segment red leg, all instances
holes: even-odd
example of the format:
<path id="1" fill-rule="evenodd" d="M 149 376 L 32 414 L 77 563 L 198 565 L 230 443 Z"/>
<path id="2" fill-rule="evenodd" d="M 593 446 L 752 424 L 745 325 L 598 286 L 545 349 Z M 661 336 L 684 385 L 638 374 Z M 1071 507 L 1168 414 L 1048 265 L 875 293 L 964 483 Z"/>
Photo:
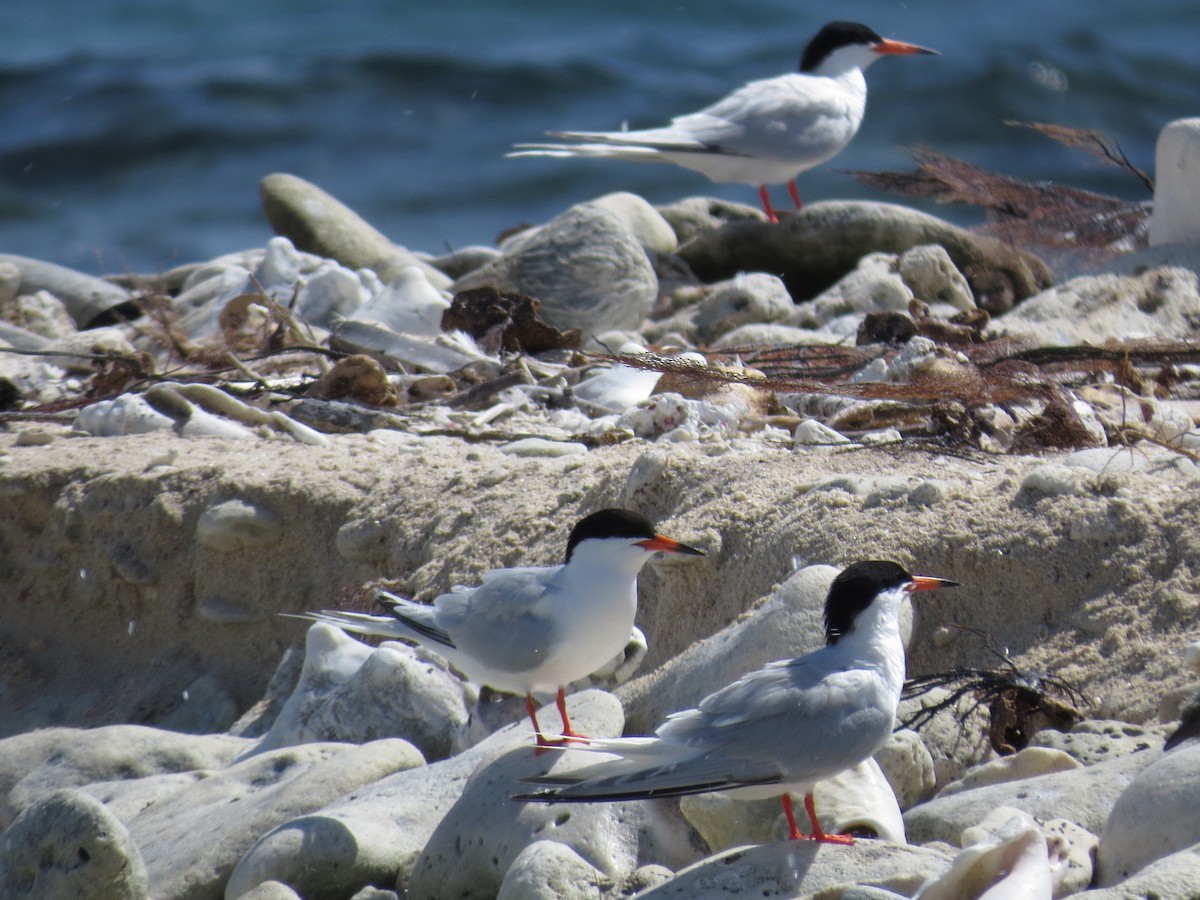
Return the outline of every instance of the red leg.
<path id="1" fill-rule="evenodd" d="M 569 741 L 587 742 L 589 738 L 573 731 L 567 714 L 564 688 L 559 688 L 556 700 L 558 709 L 562 719 L 562 737 L 558 739 L 549 739 L 541 729 L 536 716 L 536 707 L 531 694 L 527 693 L 526 698 L 527 712 L 533 724 L 537 748 L 539 754 L 548 748 L 565 746 Z"/>
<path id="2" fill-rule="evenodd" d="M 806 838 L 799 831 L 794 814 L 793 803 L 790 793 L 785 792 L 781 798 L 783 807 L 789 826 L 789 839 L 794 840 L 798 840 Z"/>
<path id="3" fill-rule="evenodd" d="M 572 728 L 567 711 L 565 695 L 565 689 L 560 687 L 557 693 L 556 702 L 562 723 L 562 740 L 556 743 L 566 743 L 572 740 L 585 743 L 589 740 L 587 736 L 575 732 Z"/>
<path id="4" fill-rule="evenodd" d="M 541 729 L 536 716 L 536 708 L 531 694 L 527 692 L 526 697 L 527 712 L 533 725 L 536 743 L 538 747 L 550 746 Z"/>
<path id="5" fill-rule="evenodd" d="M 804 804 L 810 820 L 812 832 L 808 839 L 824 843 L 829 843 L 850 846 L 856 842 L 852 836 L 839 834 L 830 835 L 823 831 L 816 816 L 812 792 L 805 794 Z"/>
<path id="6" fill-rule="evenodd" d="M 803 205 L 797 189 L 796 181 L 793 179 L 788 184 L 788 190 L 791 197 L 794 202 L 796 209 L 801 209 Z"/>
<path id="7" fill-rule="evenodd" d="M 761 201 L 769 222 L 774 223 L 779 222 L 771 204 L 768 190 L 765 184 L 760 184 L 759 191 Z"/>

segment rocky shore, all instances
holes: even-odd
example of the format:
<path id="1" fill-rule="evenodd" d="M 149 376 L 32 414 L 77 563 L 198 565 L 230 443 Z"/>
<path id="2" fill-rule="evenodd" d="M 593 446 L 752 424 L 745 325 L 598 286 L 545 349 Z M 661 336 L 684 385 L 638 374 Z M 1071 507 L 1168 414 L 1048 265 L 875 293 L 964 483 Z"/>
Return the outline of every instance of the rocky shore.
<path id="1" fill-rule="evenodd" d="M 1200 742 L 1162 748 L 1200 684 L 1197 611 L 1200 373 L 1199 119 L 1163 132 L 1153 219 L 1089 273 L 1056 273 L 1040 254 L 890 203 L 822 203 L 769 225 L 755 209 L 694 198 L 657 210 L 632 194 L 603 197 L 486 246 L 435 257 L 397 247 L 321 189 L 287 174 L 263 179 L 263 207 L 276 236 L 263 247 L 158 275 L 102 281 L 40 261 L 0 255 L 0 604 L 0 896 L 128 898 L 809 897 L 1200 897 Z M 572 522 L 601 506 L 629 506 L 708 556 L 656 559 L 642 572 L 637 627 L 626 653 L 571 694 L 572 720 L 588 735 L 640 734 L 751 668 L 818 647 L 825 590 L 841 565 L 879 557 L 964 584 L 951 596 L 917 596 L 910 626 L 908 674 L 919 679 L 885 750 L 816 790 L 825 829 L 860 835 L 853 848 L 789 842 L 779 805 L 710 797 L 561 807 L 511 801 L 525 778 L 579 763 L 574 753 L 535 754 L 522 700 L 469 686 L 432 653 L 279 616 L 319 609 L 368 609 L 371 583 L 426 600 L 493 567 L 558 563 Z"/>

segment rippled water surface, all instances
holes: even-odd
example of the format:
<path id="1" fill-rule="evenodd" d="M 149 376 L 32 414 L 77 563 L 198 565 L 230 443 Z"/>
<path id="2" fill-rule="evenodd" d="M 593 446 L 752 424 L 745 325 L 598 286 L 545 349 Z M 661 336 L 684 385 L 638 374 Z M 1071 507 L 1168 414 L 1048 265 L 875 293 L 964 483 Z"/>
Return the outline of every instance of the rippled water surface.
<path id="1" fill-rule="evenodd" d="M 802 44 L 829 17 L 862 20 L 885 35 L 937 47 L 943 56 L 883 59 L 870 70 L 867 120 L 855 142 L 836 160 L 800 178 L 805 199 L 880 196 L 852 180 L 843 170 L 909 168 L 904 148 L 920 144 L 1031 180 L 1059 181 L 1140 200 L 1146 191 L 1129 176 L 1005 121 L 1048 121 L 1103 130 L 1116 138 L 1134 162 L 1150 170 L 1156 133 L 1170 119 L 1200 114 L 1200 5 L 1185 2 L 1072 4 L 952 2 L 802 4 L 780 0 L 608 2 L 446 0 L 442 3 L 191 0 L 42 0 L 13 9 L 0 33 L 0 251 L 39 257 L 94 272 L 150 271 L 264 243 L 270 233 L 257 204 L 261 176 L 282 170 L 308 178 L 339 197 L 400 244 L 433 252 L 493 239 L 506 226 L 547 219 L 572 203 L 614 190 L 632 190 L 657 203 L 701 193 L 756 203 L 754 191 L 674 169 L 604 161 L 506 160 L 502 154 L 514 142 L 537 139 L 546 129 L 641 127 L 696 109 L 745 81 L 794 69 Z M 945 207 L 937 212 L 968 224 L 979 220 L 975 211 Z"/>

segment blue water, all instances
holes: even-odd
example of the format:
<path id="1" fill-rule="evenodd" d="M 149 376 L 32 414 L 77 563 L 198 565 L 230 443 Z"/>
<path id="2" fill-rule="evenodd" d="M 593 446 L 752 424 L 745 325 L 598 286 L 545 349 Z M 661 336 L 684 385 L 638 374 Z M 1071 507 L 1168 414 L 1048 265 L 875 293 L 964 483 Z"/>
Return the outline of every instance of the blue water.
<path id="1" fill-rule="evenodd" d="M 910 169 L 904 148 L 920 144 L 1026 179 L 1066 183 L 1139 200 L 1147 196 L 1138 181 L 1005 120 L 1047 121 L 1102 130 L 1117 138 L 1134 163 L 1151 170 L 1156 133 L 1173 118 L 1200 115 L 1200 4 L 1180 0 L 1054 4 L 1026 0 L 805 3 L 786 0 L 615 1 L 351 0 L 40 0 L 9 6 L 0 35 L 0 250 L 37 257 L 96 273 L 152 271 L 262 244 L 271 235 L 258 207 L 258 181 L 273 170 L 311 179 L 347 203 L 398 243 L 433 252 L 485 241 L 515 223 L 543 221 L 575 202 L 616 190 L 631 190 L 659 204 L 699 193 L 756 203 L 752 188 L 712 184 L 692 172 L 617 162 L 503 159 L 509 144 L 538 139 L 546 129 L 643 127 L 698 108 L 745 81 L 791 70 L 806 39 L 829 18 L 863 20 L 882 34 L 939 48 L 943 56 L 884 59 L 870 69 L 867 118 L 856 140 L 840 157 L 800 178 L 805 199 L 882 196 L 854 181 L 844 169 Z M 981 220 L 973 209 L 926 207 L 967 225 Z"/>

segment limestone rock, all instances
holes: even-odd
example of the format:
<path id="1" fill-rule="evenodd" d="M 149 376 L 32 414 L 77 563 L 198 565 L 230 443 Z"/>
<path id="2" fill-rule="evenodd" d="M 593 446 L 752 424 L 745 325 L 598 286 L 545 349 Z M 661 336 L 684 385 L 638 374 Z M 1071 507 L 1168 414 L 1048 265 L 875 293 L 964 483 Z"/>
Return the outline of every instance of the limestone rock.
<path id="1" fill-rule="evenodd" d="M 0 254 L 0 264 L 7 263 L 15 266 L 20 273 L 20 294 L 34 294 L 44 290 L 62 302 L 79 328 L 86 329 L 110 323 L 118 316 L 134 320 L 141 314 L 127 290 L 104 280 L 51 263 L 12 254 Z"/>
<path id="2" fill-rule="evenodd" d="M 1194 312 L 1200 303 L 1200 289 L 1196 272 L 1179 267 L 1165 266 L 1125 275 L 1109 273 L 1078 277 L 1031 297 L 1016 309 L 991 323 L 987 331 L 988 336 L 1021 334 L 1030 337 L 1045 346 L 1092 343 L 1102 344 L 1107 340 L 1157 336 L 1179 338 L 1195 335 L 1197 328 Z"/>
<path id="3" fill-rule="evenodd" d="M 60 788 L 76 787 L 117 779 L 137 779 L 150 776 L 224 767 L 250 744 L 248 740 L 222 735 L 187 735 L 136 725 L 115 725 L 93 729 L 53 728 L 32 731 L 0 741 L 0 829 L 8 827 L 16 813 L 40 797 Z"/>
<path id="4" fill-rule="evenodd" d="M 517 855 L 502 881 L 496 900 L 593 900 L 607 881 L 604 875 L 564 844 L 551 840 L 531 843 Z"/>
<path id="5" fill-rule="evenodd" d="M 1150 246 L 1179 243 L 1200 245 L 1200 194 L 1197 187 L 1200 182 L 1200 117 L 1171 121 L 1160 132 L 1156 147 L 1154 204 L 1150 227 Z"/>
<path id="6" fill-rule="evenodd" d="M 1144 754 L 1158 756 L 1132 780 L 1113 805 L 1102 834 L 1098 852 L 1098 885 L 1113 886 L 1125 880 L 1155 860 L 1200 844 L 1200 820 L 1195 813 L 1200 803 L 1200 743 L 1189 741 L 1164 754 L 1148 751 Z"/>
<path id="7" fill-rule="evenodd" d="M 447 872 L 458 873 L 469 864 L 472 873 L 482 864 L 491 871 L 486 880 L 495 894 L 504 872 L 476 854 L 475 843 L 480 840 L 505 841 L 513 834 L 488 830 L 503 816 L 509 823 L 522 807 L 507 798 L 521 787 L 516 781 L 492 784 L 483 820 L 460 800 L 471 777 L 497 760 L 515 753 L 530 764 L 549 765 L 554 758 L 534 754 L 532 732 L 527 722 L 508 726 L 470 749 L 448 759 L 385 777 L 308 815 L 290 819 L 262 837 L 243 857 L 229 879 L 229 897 L 238 897 L 264 880 L 279 880 L 298 887 L 305 897 L 345 897 L 361 886 L 395 881 L 401 888 L 409 885 L 415 863 L 452 809 L 457 808 L 455 820 L 472 842 L 467 863 L 456 855 Z M 599 736 L 620 734 L 623 718 L 619 704 L 609 695 L 593 690 L 571 697 L 573 724 L 586 733 Z M 438 881 L 440 874 L 432 865 L 424 877 L 426 886 Z M 555 811 L 543 806 L 537 814 L 553 824 Z M 433 896 L 420 891 L 409 888 L 409 896 Z M 554 826 L 541 835 L 560 834 Z M 454 874 L 455 883 L 465 875 Z"/>
<path id="8" fill-rule="evenodd" d="M 453 293 L 491 285 L 502 292 L 531 296 L 540 301 L 543 321 L 561 330 L 579 328 L 586 337 L 615 329 L 638 329 L 657 296 L 658 281 L 642 246 L 621 220 L 609 210 L 590 204 L 577 205 L 539 228 L 530 237 L 519 240 L 504 256 L 454 282 Z"/>
<path id="9" fill-rule="evenodd" d="M 829 847 L 807 842 L 783 841 L 755 847 L 734 849 L 710 857 L 679 872 L 669 881 L 640 895 L 640 900 L 689 900 L 702 897 L 708 900 L 750 896 L 807 897 L 824 895 L 839 896 L 841 891 L 853 885 L 868 885 L 892 890 L 908 897 L 931 874 L 945 867 L 948 857 L 936 850 L 893 844 L 885 841 L 861 840 L 851 847 Z"/>
<path id="10" fill-rule="evenodd" d="M 405 741 L 391 739 L 358 746 L 342 744 L 312 744 L 261 754 L 218 771 L 178 791 L 135 816 L 128 824 L 129 831 L 142 851 L 153 895 L 181 900 L 215 896 L 222 891 L 235 866 L 257 839 L 280 823 L 312 811 L 386 775 L 423 764 L 418 751 Z"/>
<path id="11" fill-rule="evenodd" d="M 460 736 L 467 724 L 469 687 L 449 671 L 445 662 L 435 655 L 398 642 L 386 642 L 378 648 L 359 642 L 331 624 L 315 623 L 307 630 L 305 662 L 297 685 L 255 753 L 312 742 L 341 741 L 360 743 L 387 737 L 402 737 L 420 749 L 426 759 L 443 759 L 459 747 Z"/>
<path id="12" fill-rule="evenodd" d="M 979 823 L 996 806 L 1013 807 L 1041 821 L 1058 818 L 1065 819 L 1093 833 L 1100 833 L 1112 805 L 1133 776 L 1151 762 L 1149 752 L 1120 758 L 1088 767 L 1042 775 L 1016 782 L 1007 782 L 937 797 L 908 811 L 904 818 L 909 840 L 918 843 L 939 840 L 956 845 L 964 829 Z"/>
<path id="13" fill-rule="evenodd" d="M 448 287 L 449 279 L 408 251 L 394 244 L 341 202 L 309 182 L 290 174 L 276 173 L 264 177 L 260 186 L 264 212 L 276 234 L 289 238 L 297 248 L 339 261 L 349 269 L 371 268 L 385 282 L 392 281 L 406 266 L 417 265 L 437 289 Z"/>
<path id="14" fill-rule="evenodd" d="M 965 276 L 980 307 L 999 312 L 1047 287 L 1052 282 L 1049 270 L 1040 259 L 995 240 L 974 235 L 934 217 L 889 203 L 839 202 L 813 203 L 776 225 L 752 221 L 731 222 L 714 231 L 702 234 L 680 249 L 679 255 L 705 280 L 713 281 L 731 277 L 739 271 L 776 273 L 781 276 L 796 300 L 813 298 L 857 266 L 860 259 L 873 252 L 902 253 L 916 246 L 938 244 L 945 248 L 956 268 Z"/>
<path id="15" fill-rule="evenodd" d="M 147 873 L 138 850 L 124 825 L 97 800 L 77 790 L 64 789 L 45 794 L 22 811 L 0 840 L 0 897 L 34 900 L 144 900 L 148 895 Z"/>

